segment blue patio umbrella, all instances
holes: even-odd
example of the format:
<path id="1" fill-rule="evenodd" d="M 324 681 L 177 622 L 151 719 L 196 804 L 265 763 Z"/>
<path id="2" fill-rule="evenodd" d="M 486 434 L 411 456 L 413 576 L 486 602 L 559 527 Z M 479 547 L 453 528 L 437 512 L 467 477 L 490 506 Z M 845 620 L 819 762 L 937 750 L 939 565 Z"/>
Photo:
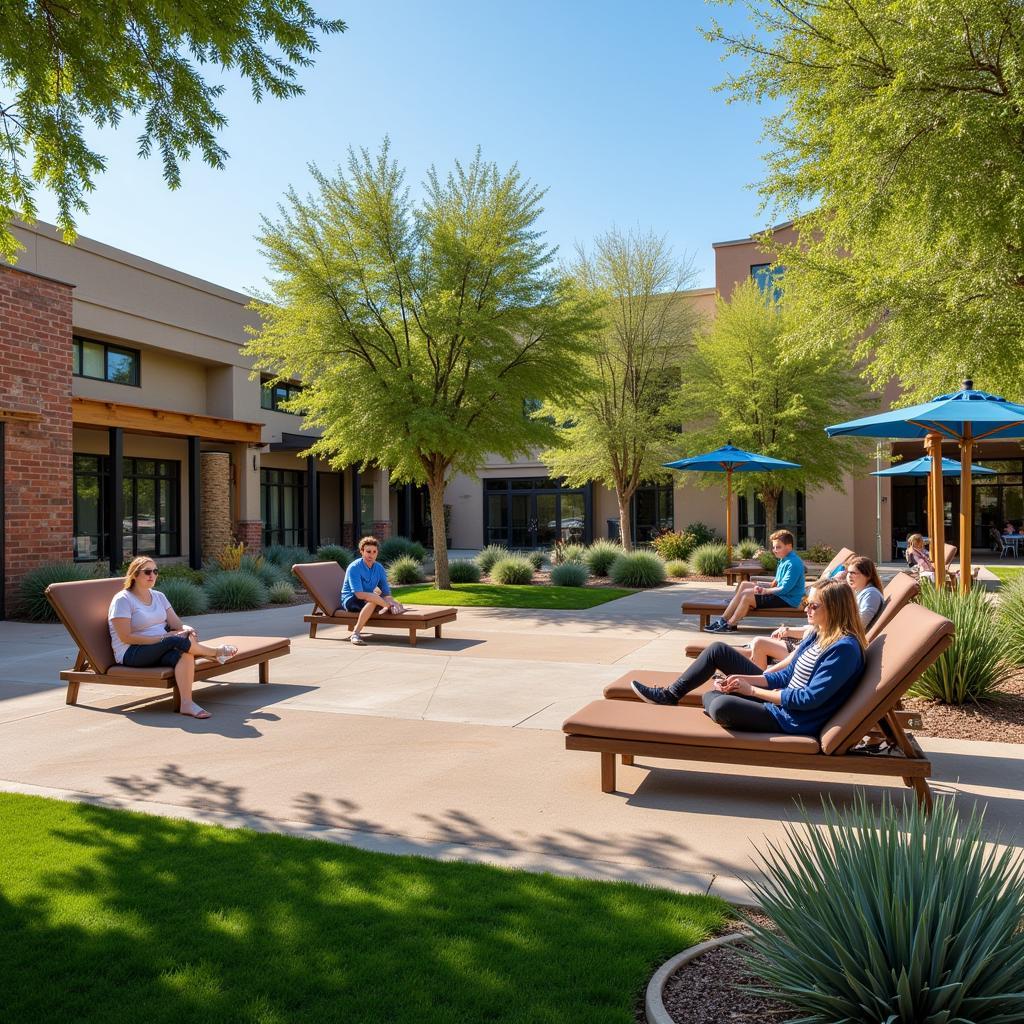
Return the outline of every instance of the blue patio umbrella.
<path id="1" fill-rule="evenodd" d="M 932 462 L 931 456 L 925 456 L 918 459 L 892 465 L 886 469 L 873 472 L 869 475 L 877 477 L 915 476 L 931 476 Z M 944 457 L 941 461 L 941 471 L 943 476 L 960 476 L 962 472 L 962 467 L 960 463 Z M 971 469 L 972 475 L 996 475 L 998 471 L 972 463 Z"/>
<path id="2" fill-rule="evenodd" d="M 992 394 L 975 390 L 972 381 L 966 379 L 960 391 L 938 396 L 932 401 L 828 427 L 826 431 L 830 437 L 851 435 L 896 439 L 924 439 L 933 457 L 929 501 L 929 531 L 935 540 L 932 553 L 938 581 L 944 578 L 944 553 L 939 543 L 942 493 L 941 444 L 944 439 L 956 440 L 960 447 L 961 504 L 960 528 L 961 588 L 968 591 L 971 581 L 971 527 L 972 523 L 971 454 L 974 442 L 985 439 L 1024 439 L 1024 407 Z"/>
<path id="3" fill-rule="evenodd" d="M 727 559 L 731 562 L 732 512 L 731 504 L 732 486 L 732 476 L 734 472 L 767 472 L 800 468 L 799 464 L 744 451 L 729 443 L 710 452 L 664 464 L 668 468 L 684 471 L 722 472 L 726 474 L 727 488 L 726 533 Z"/>

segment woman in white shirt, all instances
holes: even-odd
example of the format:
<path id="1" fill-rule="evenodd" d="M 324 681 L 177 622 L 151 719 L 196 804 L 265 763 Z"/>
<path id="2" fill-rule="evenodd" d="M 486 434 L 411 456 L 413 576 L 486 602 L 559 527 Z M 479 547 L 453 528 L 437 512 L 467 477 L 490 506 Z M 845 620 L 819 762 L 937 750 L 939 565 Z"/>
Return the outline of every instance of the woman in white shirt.
<path id="1" fill-rule="evenodd" d="M 115 662 L 131 667 L 173 666 L 176 685 L 180 699 L 180 714 L 200 719 L 210 718 L 210 714 L 192 700 L 196 657 L 216 658 L 222 665 L 238 652 L 236 648 L 228 644 L 216 649 L 199 644 L 193 630 L 182 623 L 163 593 L 154 589 L 159 572 L 155 562 L 147 557 L 137 557 L 131 562 L 124 580 L 124 588 L 112 599 L 108 613 L 108 621 Z"/>

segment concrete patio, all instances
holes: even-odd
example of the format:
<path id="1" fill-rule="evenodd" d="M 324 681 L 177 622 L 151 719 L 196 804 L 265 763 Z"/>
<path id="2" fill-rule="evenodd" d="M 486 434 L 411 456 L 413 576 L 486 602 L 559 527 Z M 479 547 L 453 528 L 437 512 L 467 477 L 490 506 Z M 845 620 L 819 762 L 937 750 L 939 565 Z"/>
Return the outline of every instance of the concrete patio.
<path id="1" fill-rule="evenodd" d="M 681 599 L 726 592 L 724 587 L 690 584 L 661 588 L 580 612 L 462 608 L 447 637 L 410 648 L 402 636 L 380 631 L 364 649 L 351 646 L 342 627 L 321 629 L 322 638 L 307 639 L 302 606 L 190 619 L 202 635 L 290 635 L 293 654 L 271 664 L 271 686 L 255 687 L 255 668 L 232 676 L 232 684 L 205 684 L 198 694 L 214 717 L 202 722 L 173 715 L 165 692 L 84 685 L 78 707 L 66 707 L 57 672 L 73 663 L 74 648 L 61 627 L 0 621 L 0 789 L 90 800 L 145 811 L 320 837 L 382 851 L 464 859 L 601 878 L 629 879 L 743 900 L 755 843 L 780 837 L 799 800 L 813 810 L 826 795 L 843 805 L 855 793 L 857 778 L 757 769 L 755 782 L 747 769 L 659 761 L 619 769 L 619 793 L 601 794 L 597 755 L 565 752 L 560 725 L 565 716 L 600 693 L 605 684 L 632 667 L 671 669 L 683 666 L 682 647 L 697 634 L 694 620 L 679 616 Z M 934 757 L 936 794 L 962 805 L 987 804 L 987 826 L 1009 844 L 1024 843 L 1024 747 L 996 742 L 974 743 L 924 738 L 921 743 Z M 884 783 L 868 790 L 876 800 L 886 788 L 901 800 L 910 791 Z"/>

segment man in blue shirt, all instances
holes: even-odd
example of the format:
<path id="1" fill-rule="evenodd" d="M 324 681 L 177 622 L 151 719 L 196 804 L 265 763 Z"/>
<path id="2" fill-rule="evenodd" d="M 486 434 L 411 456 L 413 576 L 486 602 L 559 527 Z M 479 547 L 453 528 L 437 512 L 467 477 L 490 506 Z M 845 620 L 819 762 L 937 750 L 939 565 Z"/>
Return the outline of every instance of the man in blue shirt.
<path id="1" fill-rule="evenodd" d="M 794 550 L 796 540 L 788 530 L 777 530 L 770 538 L 773 552 L 779 561 L 773 583 L 767 587 L 748 581 L 739 583 L 733 598 L 722 615 L 709 624 L 708 631 L 719 632 L 736 632 L 738 622 L 753 608 L 799 608 L 805 596 L 805 571 L 804 564 Z"/>
<path id="2" fill-rule="evenodd" d="M 383 614 L 400 611 L 400 606 L 391 596 L 390 588 L 384 568 L 376 561 L 379 550 L 379 542 L 376 537 L 366 536 L 359 541 L 360 556 L 347 567 L 341 593 L 341 606 L 347 611 L 359 614 L 350 639 L 351 643 L 361 646 L 367 644 L 361 633 L 362 629 L 373 614 Z"/>

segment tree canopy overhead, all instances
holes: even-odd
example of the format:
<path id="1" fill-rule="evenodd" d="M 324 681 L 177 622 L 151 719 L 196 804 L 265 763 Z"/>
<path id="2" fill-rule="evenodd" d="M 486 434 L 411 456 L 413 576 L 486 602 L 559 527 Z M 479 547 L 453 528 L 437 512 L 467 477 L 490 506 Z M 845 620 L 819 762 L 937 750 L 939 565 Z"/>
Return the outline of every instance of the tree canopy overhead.
<path id="1" fill-rule="evenodd" d="M 443 522 L 443 490 L 451 472 L 474 473 L 490 451 L 512 458 L 558 441 L 555 429 L 546 419 L 526 415 L 527 404 L 547 399 L 568 402 L 589 384 L 583 365 L 595 323 L 590 305 L 557 266 L 537 227 L 543 193 L 513 169 L 503 172 L 480 156 L 442 176 L 432 168 L 424 183 L 422 200 L 414 204 L 386 141 L 377 154 L 350 151 L 347 168 L 331 176 L 312 168 L 317 191 L 306 199 L 290 190 L 275 219 L 264 218 L 259 240 L 274 275 L 268 300 L 256 304 L 263 323 L 247 347 L 260 369 L 303 380 L 304 390 L 294 404 L 323 435 L 311 449 L 338 466 L 373 463 L 389 469 L 396 479 L 428 484 L 433 522 Z M 449 586 L 444 531 L 433 530 L 438 586 Z"/>
<path id="2" fill-rule="evenodd" d="M 929 398 L 971 376 L 980 386 L 1024 398 L 1024 120 L 1024 6 L 1012 0 L 892 0 L 745 0 L 753 26 L 750 34 L 731 34 L 714 22 L 707 34 L 746 67 L 723 83 L 734 99 L 781 104 L 781 110 L 765 120 L 769 172 L 760 187 L 766 203 L 779 217 L 798 217 L 799 244 L 779 254 L 786 267 L 786 302 L 803 310 L 795 322 L 804 345 L 840 340 L 856 342 L 877 387 L 896 376 L 904 386 L 906 401 Z"/>
<path id="3" fill-rule="evenodd" d="M 35 219 L 34 191 L 38 184 L 52 191 L 58 203 L 58 223 L 69 241 L 74 237 L 74 214 L 88 209 L 85 197 L 106 165 L 104 157 L 86 143 L 87 126 L 117 126 L 124 115 L 144 115 L 143 126 L 138 139 L 140 157 L 158 152 L 169 188 L 180 185 L 180 163 L 196 149 L 210 166 L 221 168 L 229 154 L 217 143 L 217 132 L 228 123 L 216 104 L 225 87 L 207 82 L 201 73 L 203 65 L 233 70 L 249 81 L 254 100 L 291 97 L 302 92 L 295 70 L 311 65 L 320 35 L 345 31 L 344 21 L 319 17 L 308 0 L 211 0 L 193 5 L 167 0 L 5 0 L 0 5 L 0 253 L 12 261 L 19 246 L 6 225 L 11 218 Z"/>

